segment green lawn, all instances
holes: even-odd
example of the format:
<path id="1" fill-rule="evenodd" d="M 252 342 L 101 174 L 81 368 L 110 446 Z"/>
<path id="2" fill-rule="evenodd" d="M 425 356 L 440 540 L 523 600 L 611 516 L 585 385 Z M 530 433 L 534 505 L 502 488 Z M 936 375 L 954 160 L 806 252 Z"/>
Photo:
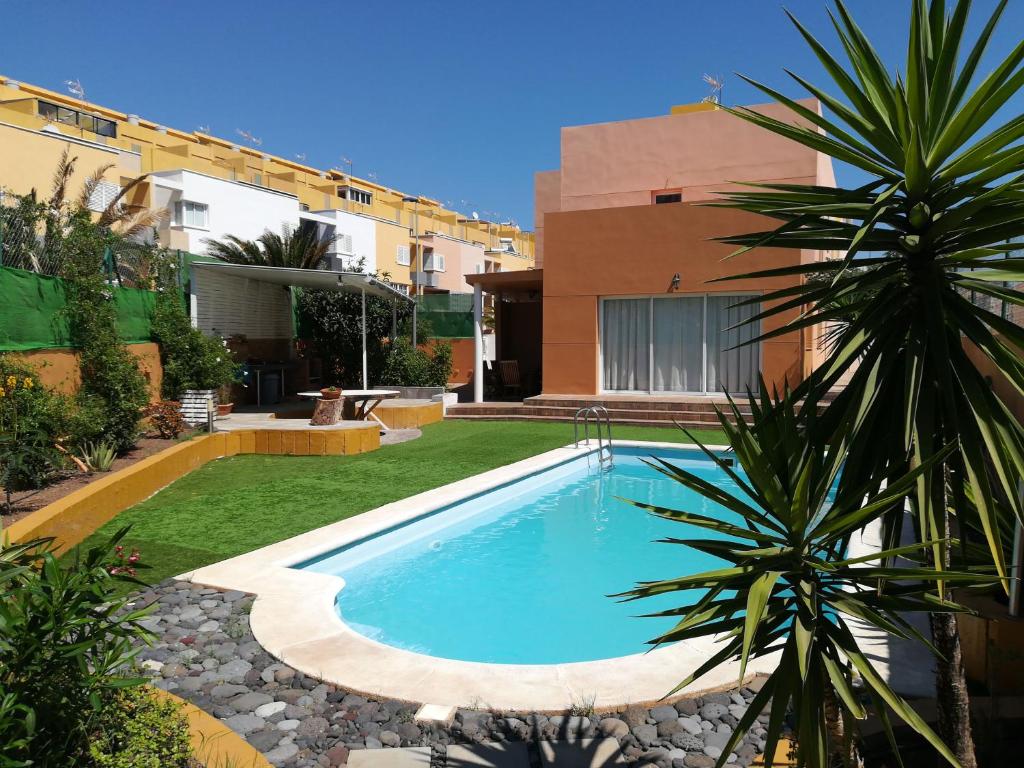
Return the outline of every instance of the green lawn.
<path id="1" fill-rule="evenodd" d="M 573 429 L 566 423 L 444 421 L 424 428 L 422 438 L 357 456 L 346 457 L 238 456 L 214 461 L 188 475 L 146 501 L 123 512 L 93 535 L 85 544 L 98 543 L 124 525 L 133 526 L 126 544 L 140 548 L 143 562 L 152 567 L 139 575 L 150 583 L 251 550 L 412 495 L 570 443 Z M 677 428 L 614 427 L 615 438 L 685 442 L 688 438 Z M 696 431 L 699 440 L 720 444 L 724 438 L 719 431 Z"/>

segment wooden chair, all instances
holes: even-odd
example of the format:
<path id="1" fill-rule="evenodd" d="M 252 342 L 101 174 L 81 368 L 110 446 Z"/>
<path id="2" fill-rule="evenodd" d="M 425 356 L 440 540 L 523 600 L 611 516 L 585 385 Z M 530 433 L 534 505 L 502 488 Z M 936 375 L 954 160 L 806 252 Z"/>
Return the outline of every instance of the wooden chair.
<path id="1" fill-rule="evenodd" d="M 523 387 L 519 367 L 518 360 L 502 360 L 498 362 L 503 396 L 507 396 L 512 392 L 516 392 L 521 399 Z"/>

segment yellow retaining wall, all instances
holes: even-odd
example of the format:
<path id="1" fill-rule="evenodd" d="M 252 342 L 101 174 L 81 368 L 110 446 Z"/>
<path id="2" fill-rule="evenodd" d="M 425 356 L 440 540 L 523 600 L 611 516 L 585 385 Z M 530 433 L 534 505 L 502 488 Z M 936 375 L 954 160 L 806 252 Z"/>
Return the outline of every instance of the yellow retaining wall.
<path id="1" fill-rule="evenodd" d="M 341 430 L 250 430 L 214 433 L 183 442 L 128 467 L 100 478 L 10 525 L 5 532 L 12 542 L 39 537 L 54 537 L 59 548 L 73 547 L 122 511 L 142 501 L 186 474 L 214 459 L 241 454 L 316 455 L 350 455 L 372 451 L 380 446 L 379 429 L 375 423 L 365 427 Z"/>
<path id="2" fill-rule="evenodd" d="M 197 760 L 206 768 L 270 768 L 270 764 L 262 754 L 221 721 L 190 703 L 161 689 L 151 688 L 152 693 L 158 698 L 171 699 L 179 704 L 188 721 L 192 746 Z"/>
<path id="3" fill-rule="evenodd" d="M 395 405 L 391 406 L 385 401 L 373 412 L 391 429 L 402 429 L 417 428 L 427 424 L 438 422 L 443 419 L 443 404 L 439 402 L 431 402 L 420 405 Z"/>

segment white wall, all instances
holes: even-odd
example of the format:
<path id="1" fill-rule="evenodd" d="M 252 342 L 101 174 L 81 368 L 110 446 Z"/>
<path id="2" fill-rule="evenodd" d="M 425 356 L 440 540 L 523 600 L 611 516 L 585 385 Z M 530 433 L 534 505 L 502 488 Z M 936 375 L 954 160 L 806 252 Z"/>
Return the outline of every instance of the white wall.
<path id="1" fill-rule="evenodd" d="M 351 254 L 344 252 L 345 240 L 339 236 L 335 241 L 332 252 L 335 259 L 330 268 L 345 271 L 351 263 L 364 259 L 364 272 L 375 272 L 377 268 L 376 249 L 376 227 L 373 219 L 337 209 L 315 211 L 315 220 L 319 222 L 326 218 L 332 222 L 335 229 L 334 235 L 347 235 L 351 240 Z"/>
<path id="2" fill-rule="evenodd" d="M 226 337 L 241 333 L 252 339 L 291 339 L 293 334 L 290 290 L 285 286 L 218 273 L 214 270 L 192 267 L 192 301 L 195 326 L 207 333 Z"/>
<path id="3" fill-rule="evenodd" d="M 171 208 L 169 221 L 173 220 L 173 205 L 182 200 L 206 204 L 209 208 L 208 228 L 188 227 L 172 222 L 170 228 L 183 232 L 188 237 L 188 250 L 201 255 L 207 252 L 205 239 L 222 240 L 229 234 L 248 240 L 254 240 L 267 230 L 279 232 L 285 224 L 295 228 L 299 222 L 299 202 L 294 196 L 240 182 L 234 182 L 190 171 L 179 170 L 154 173 L 153 176 L 164 178 L 181 189 L 174 189 L 168 204 Z"/>

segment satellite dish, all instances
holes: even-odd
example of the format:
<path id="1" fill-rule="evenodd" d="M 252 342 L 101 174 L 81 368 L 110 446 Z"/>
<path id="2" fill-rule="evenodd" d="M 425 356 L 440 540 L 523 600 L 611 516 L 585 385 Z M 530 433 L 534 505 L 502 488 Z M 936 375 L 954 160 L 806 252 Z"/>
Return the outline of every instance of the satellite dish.
<path id="1" fill-rule="evenodd" d="M 475 211 L 473 211 L 472 214 L 472 218 L 475 220 L 479 220 L 479 214 Z"/>

